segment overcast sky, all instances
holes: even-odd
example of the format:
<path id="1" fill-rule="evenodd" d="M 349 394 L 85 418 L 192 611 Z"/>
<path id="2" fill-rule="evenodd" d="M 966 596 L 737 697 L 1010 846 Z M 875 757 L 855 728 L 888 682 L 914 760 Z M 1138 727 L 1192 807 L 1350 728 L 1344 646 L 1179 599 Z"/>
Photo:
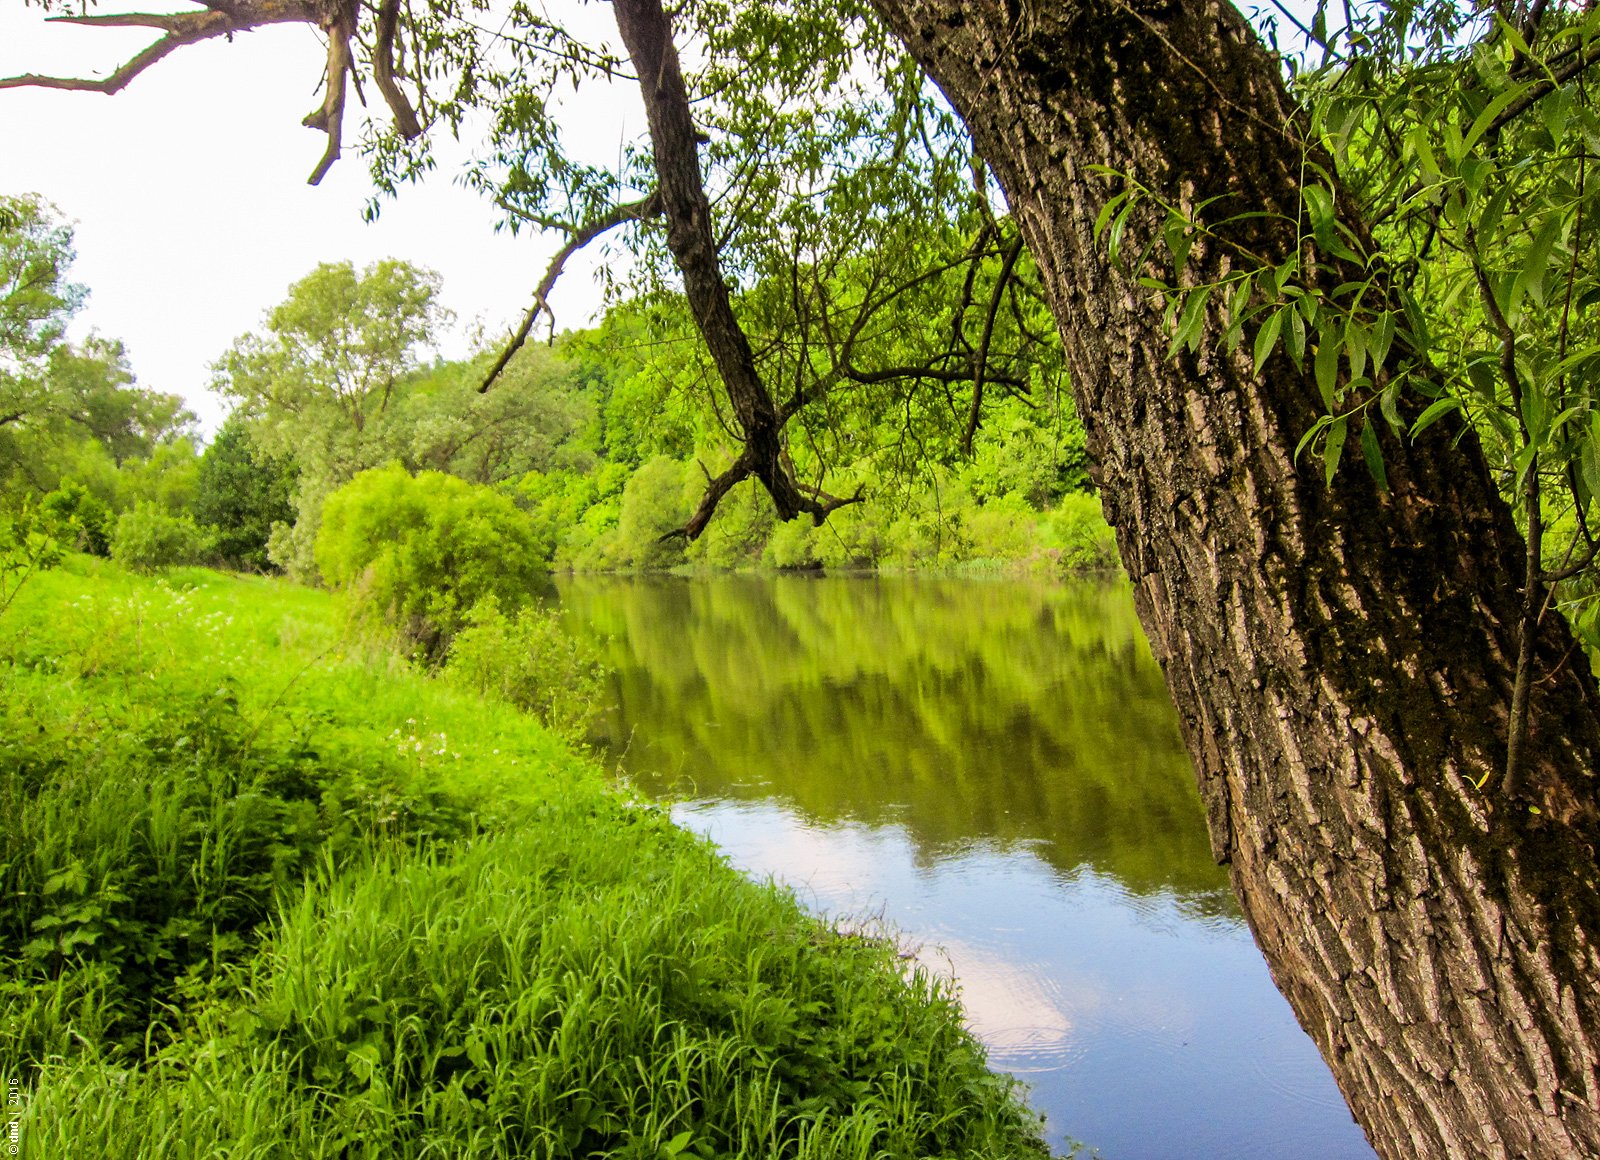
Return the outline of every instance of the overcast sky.
<path id="1" fill-rule="evenodd" d="M 74 333 L 92 329 L 125 342 L 141 384 L 186 396 L 209 431 L 221 418 L 220 402 L 206 390 L 210 364 L 319 262 L 345 260 L 365 264 L 391 255 L 433 268 L 443 276 L 445 302 L 461 319 L 443 353 L 463 355 L 474 319 L 499 333 L 521 314 L 559 239 L 493 233 L 495 213 L 480 197 L 454 184 L 454 165 L 445 162 L 424 186 L 404 190 L 370 226 L 361 217 L 371 192 L 364 158 L 350 150 L 317 188 L 305 182 L 324 149 L 325 136 L 299 124 L 316 103 L 324 51 L 317 34 L 303 26 L 283 26 L 180 49 L 114 96 L 33 89 L 0 90 L 0 193 L 42 193 L 76 226 L 75 279 L 91 291 Z M 104 76 L 153 38 L 147 32 L 51 25 L 17 0 L 0 0 L 0 77 L 32 73 Z M 610 156 L 643 120 L 625 89 L 584 93 L 582 134 L 589 145 Z M 554 299 L 559 327 L 584 325 L 601 307 L 594 272 L 599 253 L 570 263 Z M 150 0 L 124 5 L 106 0 L 100 11 L 188 10 L 192 5 Z"/>

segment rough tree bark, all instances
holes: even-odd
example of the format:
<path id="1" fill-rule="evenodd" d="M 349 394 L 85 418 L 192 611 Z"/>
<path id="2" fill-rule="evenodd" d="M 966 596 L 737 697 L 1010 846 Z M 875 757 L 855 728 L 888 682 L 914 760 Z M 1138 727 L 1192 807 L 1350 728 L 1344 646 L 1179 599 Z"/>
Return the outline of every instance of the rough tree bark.
<path id="1" fill-rule="evenodd" d="M 1358 465 L 1324 486 L 1319 463 L 1297 468 L 1292 453 L 1321 410 L 1316 386 L 1279 355 L 1256 377 L 1247 354 L 1225 355 L 1216 316 L 1198 353 L 1168 361 L 1160 301 L 1109 266 L 1092 232 L 1110 188 L 1087 167 L 1108 165 L 1185 204 L 1228 193 L 1234 206 L 1297 215 L 1302 149 L 1286 131 L 1288 104 L 1277 70 L 1234 8 L 1214 0 L 1091 0 L 1055 5 L 1003 0 L 876 0 L 877 6 L 962 115 L 1001 183 L 1049 287 L 1106 504 L 1151 642 L 1163 664 L 1199 778 L 1212 838 L 1276 980 L 1325 1056 L 1367 1136 L 1385 1157 L 1600 1157 L 1600 897 L 1595 874 L 1600 716 L 1588 665 L 1556 615 L 1542 621 L 1523 795 L 1501 787 L 1520 611 L 1521 540 L 1473 441 L 1434 430 L 1415 445 L 1384 442 L 1391 492 L 1382 495 Z M 1199 256 L 1201 281 L 1224 268 L 1216 253 Z M 1258 223 L 1256 246 L 1294 246 Z"/>

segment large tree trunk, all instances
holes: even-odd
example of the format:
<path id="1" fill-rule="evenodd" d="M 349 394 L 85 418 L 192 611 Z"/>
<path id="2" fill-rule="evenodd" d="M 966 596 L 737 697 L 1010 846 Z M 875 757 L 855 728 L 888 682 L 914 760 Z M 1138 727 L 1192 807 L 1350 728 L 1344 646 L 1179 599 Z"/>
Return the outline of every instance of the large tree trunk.
<path id="1" fill-rule="evenodd" d="M 1316 386 L 1280 356 L 1257 378 L 1246 353 L 1225 355 L 1216 316 L 1198 353 L 1168 361 L 1160 301 L 1108 266 L 1092 230 L 1111 187 L 1087 167 L 1105 164 L 1187 204 L 1230 192 L 1233 206 L 1297 216 L 1302 150 L 1285 132 L 1287 103 L 1277 71 L 1234 8 L 1211 0 L 1045 4 L 1014 0 L 876 0 L 881 11 L 960 112 L 1001 183 L 1044 276 L 1064 339 L 1106 506 L 1194 758 L 1212 837 L 1277 982 L 1325 1056 L 1368 1137 L 1386 1157 L 1600 1157 L 1600 895 L 1595 878 L 1600 722 L 1590 669 L 1557 615 L 1544 617 L 1538 641 L 1525 798 L 1501 792 L 1520 607 L 1521 540 L 1470 436 L 1457 443 L 1437 428 L 1415 445 L 1384 442 L 1391 492 L 1382 495 L 1358 463 L 1324 486 L 1319 464 L 1296 466 L 1293 449 L 1321 412 Z M 1257 246 L 1293 246 L 1258 218 Z M 1215 253 L 1199 257 L 1202 280 L 1223 269 Z"/>

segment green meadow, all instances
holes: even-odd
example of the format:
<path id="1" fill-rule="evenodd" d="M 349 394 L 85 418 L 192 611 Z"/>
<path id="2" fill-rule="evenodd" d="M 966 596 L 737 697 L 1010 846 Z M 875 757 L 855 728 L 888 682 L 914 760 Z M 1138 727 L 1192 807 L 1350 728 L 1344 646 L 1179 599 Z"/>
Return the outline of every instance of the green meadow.
<path id="1" fill-rule="evenodd" d="M 0 619 L 0 950 L 6 1024 L 0 1066 L 20 1087 L 20 1154 L 41 1157 L 1008 1157 L 1046 1154 L 1012 1080 L 990 1073 L 951 993 L 883 940 L 837 929 L 806 913 L 786 891 L 742 879 L 709 846 L 611 782 L 592 760 L 511 704 L 427 674 L 352 622 L 340 597 L 275 580 L 182 569 L 152 580 L 77 554 L 31 579 Z"/>

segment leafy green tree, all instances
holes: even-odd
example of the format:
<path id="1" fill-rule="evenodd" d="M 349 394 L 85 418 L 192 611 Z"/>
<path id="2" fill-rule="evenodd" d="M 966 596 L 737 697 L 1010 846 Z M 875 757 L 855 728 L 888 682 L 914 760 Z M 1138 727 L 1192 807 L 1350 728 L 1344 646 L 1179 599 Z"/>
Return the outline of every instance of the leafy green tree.
<path id="1" fill-rule="evenodd" d="M 1473 432 L 1420 423 L 1429 408 L 1397 396 L 1398 423 L 1371 420 L 1388 384 L 1432 350 L 1404 305 L 1408 270 L 1363 245 L 1383 227 L 1353 209 L 1361 184 L 1306 126 L 1280 65 L 1234 8 L 1214 0 L 1053 5 L 996 0 L 875 0 L 871 8 L 949 100 L 1004 195 L 1053 313 L 1106 505 L 1194 757 L 1212 838 L 1275 974 L 1379 1149 L 1390 1156 L 1600 1155 L 1594 1076 L 1600 1071 L 1600 888 L 1592 871 L 1600 837 L 1600 698 L 1583 652 L 1544 601 L 1541 454 L 1585 425 L 1538 416 L 1539 400 L 1564 399 L 1573 367 L 1531 352 L 1556 389 L 1521 389 L 1513 305 L 1567 298 L 1536 256 L 1583 277 L 1577 206 L 1586 202 L 1588 153 L 1563 153 L 1561 123 L 1541 170 L 1572 174 L 1572 236 L 1535 187 L 1506 202 L 1507 233 L 1459 285 L 1477 293 L 1500 366 L 1492 405 L 1525 450 L 1511 459 L 1528 535 L 1521 535 Z M 674 36 L 704 37 L 704 75 L 714 75 L 724 45 L 760 45 L 729 78 L 732 107 L 777 117 L 774 93 L 795 94 L 829 123 L 842 101 L 828 85 L 891 42 L 858 6 L 688 3 L 669 16 L 655 0 L 613 0 L 653 138 L 636 185 L 557 161 L 491 183 L 578 244 L 605 223 L 667 221 L 642 236 L 671 253 L 726 394 L 741 452 L 706 494 L 713 501 L 752 474 L 768 488 L 780 517 L 837 511 L 838 497 L 807 490 L 783 451 L 789 399 L 762 377 L 732 301 L 742 271 L 721 261 L 719 218 L 701 167 L 705 93 L 684 78 Z M 1486 171 L 1470 150 L 1569 106 L 1585 140 L 1589 75 L 1597 63 L 1593 9 L 1535 2 L 1480 6 L 1391 4 L 1401 53 L 1470 46 L 1466 67 L 1423 61 L 1464 98 L 1438 124 L 1450 173 L 1423 127 L 1405 125 L 1423 172 L 1403 172 L 1399 194 L 1426 186 L 1415 253 L 1432 255 L 1430 218 L 1454 227 Z M 547 18 L 520 19 L 505 69 L 454 2 L 411 7 L 409 41 L 392 37 L 397 5 L 381 3 L 362 58 L 356 16 L 262 0 L 212 0 L 207 10 L 163 23 L 173 44 L 247 26 L 291 18 L 328 28 L 327 98 L 316 119 L 336 157 L 347 78 L 366 59 L 405 140 L 421 131 L 413 101 L 394 83 L 396 43 L 440 45 L 432 62 L 454 82 L 432 113 L 458 126 L 485 93 L 520 156 L 549 155 L 548 80 L 617 70 L 613 60 Z M 750 167 L 831 176 L 835 155 L 762 149 L 752 116 Z M 1403 312 L 1416 344 L 1331 324 L 1353 309 L 1352 285 L 1376 320 Z M 426 160 L 395 141 L 379 147 L 389 184 Z M 1368 471 L 1328 470 L 1359 442 Z M 915 168 L 862 145 L 882 171 Z M 559 196 L 574 212 L 545 215 L 535 209 Z M 1323 462 L 1299 460 L 1309 431 Z M 987 175 L 974 183 L 978 204 L 992 200 Z"/>
<path id="2" fill-rule="evenodd" d="M 683 526 L 692 509 L 692 497 L 697 483 L 689 466 L 664 456 L 658 456 L 646 462 L 628 480 L 623 492 L 612 557 L 617 566 L 657 570 L 684 562 L 684 542 L 671 534 Z"/>
<path id="3" fill-rule="evenodd" d="M 352 592 L 360 613 L 395 630 L 425 657 L 438 661 L 474 606 L 491 595 L 512 612 L 532 598 L 535 582 L 548 566 L 551 545 L 539 543 L 532 522 L 504 495 L 441 473 L 427 472 L 414 476 L 397 464 L 362 472 L 327 498 L 316 543 L 316 560 L 326 584 Z"/>
<path id="4" fill-rule="evenodd" d="M 215 365 L 213 387 L 254 421 L 253 440 L 266 455 L 293 457 L 300 471 L 295 497 L 296 521 L 275 538 L 269 552 L 274 563 L 303 579 L 315 575 L 312 554 L 322 502 L 330 492 L 359 472 L 396 457 L 384 420 L 404 379 L 418 370 L 420 349 L 431 343 L 446 314 L 437 303 L 438 275 L 401 261 L 385 259 L 358 272 L 351 263 L 323 264 L 291 287 L 286 300 L 267 314 L 263 333 L 242 335 Z"/>
<path id="5" fill-rule="evenodd" d="M 295 516 L 291 502 L 296 472 L 292 459 L 268 456 L 255 446 L 248 421 L 238 412 L 229 416 L 198 462 L 193 512 L 195 520 L 210 532 L 217 556 L 224 565 L 241 570 L 264 571 L 271 567 L 266 550 L 274 524 L 288 524 Z"/>
<path id="6" fill-rule="evenodd" d="M 111 537 L 115 523 L 110 508 L 83 484 L 68 482 L 44 496 L 39 505 L 40 511 L 56 525 L 58 538 L 76 550 L 99 556 L 109 556 Z"/>
<path id="7" fill-rule="evenodd" d="M 0 429 L 20 422 L 32 413 L 43 397 L 43 370 L 50 354 L 62 341 L 68 321 L 80 306 L 87 291 L 68 280 L 68 269 L 75 257 L 72 229 L 60 221 L 54 207 L 36 195 L 0 195 Z"/>
<path id="8" fill-rule="evenodd" d="M 139 388 L 122 342 L 91 334 L 80 344 L 59 344 L 51 353 L 47 373 L 51 413 L 75 432 L 90 437 L 105 447 L 117 465 L 136 458 L 149 458 L 160 446 L 182 437 L 196 421 L 180 396 Z"/>
<path id="9" fill-rule="evenodd" d="M 525 349 L 509 362 L 493 392 L 479 391 L 486 358 L 437 366 L 408 382 L 387 422 L 396 432 L 397 457 L 414 469 L 442 471 L 476 483 L 489 484 L 520 477 L 529 472 L 591 467 L 595 458 L 583 445 L 581 436 L 592 420 L 592 404 L 572 388 L 572 369 L 562 355 L 546 346 Z"/>
<path id="10" fill-rule="evenodd" d="M 0 482 L 13 494 L 50 492 L 72 475 L 105 474 L 82 461 L 100 458 L 93 447 L 103 449 L 112 469 L 131 459 L 150 457 L 158 447 L 181 436 L 194 420 L 178 397 L 139 388 L 120 342 L 92 334 L 79 344 L 66 342 L 65 329 L 86 295 L 85 289 L 69 280 L 68 270 L 75 257 L 72 232 L 47 202 L 34 195 L 0 196 Z M 102 487 L 104 502 L 115 502 L 114 487 Z"/>

